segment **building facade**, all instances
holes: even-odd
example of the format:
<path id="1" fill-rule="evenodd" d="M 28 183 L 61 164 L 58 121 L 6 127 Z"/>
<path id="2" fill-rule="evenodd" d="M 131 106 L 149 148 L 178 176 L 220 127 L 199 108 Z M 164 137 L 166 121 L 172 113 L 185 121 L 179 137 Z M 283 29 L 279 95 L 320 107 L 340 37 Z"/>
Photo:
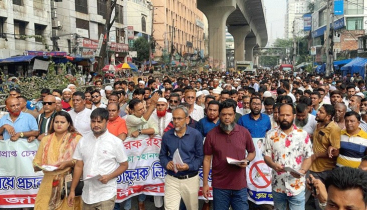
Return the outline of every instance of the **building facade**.
<path id="1" fill-rule="evenodd" d="M 367 11 L 364 9 L 367 4 L 367 0 L 350 0 L 346 1 L 344 0 L 344 15 L 337 16 L 332 14 L 329 21 L 333 23 L 331 27 L 332 47 L 330 47 L 329 51 L 332 51 L 335 60 L 337 58 L 337 54 L 342 52 L 346 52 L 357 51 L 360 47 L 361 43 L 358 42 L 359 37 L 363 37 L 367 28 Z M 321 46 L 321 54 L 317 60 L 319 62 L 323 62 L 326 56 L 324 55 L 327 50 L 325 41 L 327 37 L 326 38 L 327 12 L 327 6 L 325 1 L 319 0 L 315 0 L 315 9 L 312 15 L 312 46 Z"/>
<path id="2" fill-rule="evenodd" d="M 289 39 L 293 38 L 295 32 L 296 36 L 300 37 L 305 35 L 305 32 L 303 30 L 303 22 L 302 18 L 304 14 L 308 12 L 308 5 L 313 1 L 309 0 L 287 0 L 286 4 L 287 10 L 285 20 L 285 38 Z"/>
<path id="3" fill-rule="evenodd" d="M 34 0 L 30 1 L 26 0 L 16 0 L 4 1 L 0 0 L 0 59 L 18 55 L 22 55 L 27 51 L 61 51 L 75 57 L 90 58 L 94 58 L 97 54 L 98 42 L 101 37 L 105 39 L 104 35 L 106 31 L 106 22 L 107 8 L 105 0 Z M 115 8 L 112 12 L 111 19 L 115 19 L 113 26 L 111 27 L 108 39 L 108 50 L 111 57 L 118 57 L 123 58 L 128 54 L 129 48 L 133 45 L 134 41 L 137 37 L 143 36 L 149 39 L 152 31 L 152 3 L 146 0 L 117 0 Z"/>
<path id="4" fill-rule="evenodd" d="M 154 8 L 153 25 L 153 38 L 155 41 L 154 60 L 159 61 L 167 60 L 170 55 L 174 55 L 174 59 L 180 58 L 182 62 L 182 57 L 185 59 L 195 54 L 204 57 L 205 36 L 204 29 L 205 31 L 204 14 L 196 8 L 196 0 L 152 0 Z"/>
<path id="5" fill-rule="evenodd" d="M 71 55 L 85 57 L 94 57 L 99 55 L 97 50 L 99 38 L 100 40 L 106 32 L 106 18 L 107 12 L 105 0 L 64 0 L 56 3 L 57 18 L 53 19 L 53 24 L 58 26 L 55 33 L 59 50 L 69 52 Z M 114 23 L 109 32 L 107 52 L 109 52 L 110 58 L 116 57 L 116 59 L 122 62 L 129 51 L 129 44 L 132 48 L 134 40 L 141 35 L 147 38 L 151 35 L 151 13 L 152 7 L 151 3 L 145 0 L 117 0 L 116 5 L 111 16 L 111 20 L 115 19 Z"/>
<path id="6" fill-rule="evenodd" d="M 4 1 L 0 1 L 0 59 L 18 55 L 23 55 L 26 50 L 46 51 L 51 50 L 52 46 L 51 40 L 48 38 L 51 33 L 51 12 L 50 1 L 44 0 L 34 0 L 30 1 L 26 0 L 10 0 Z"/>

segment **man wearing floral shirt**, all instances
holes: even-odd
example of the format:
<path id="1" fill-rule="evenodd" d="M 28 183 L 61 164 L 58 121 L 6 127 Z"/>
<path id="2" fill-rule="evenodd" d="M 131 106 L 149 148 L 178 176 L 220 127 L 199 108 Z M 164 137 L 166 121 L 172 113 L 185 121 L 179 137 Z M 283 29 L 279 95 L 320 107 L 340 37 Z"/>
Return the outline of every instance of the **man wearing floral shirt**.
<path id="1" fill-rule="evenodd" d="M 265 138 L 264 159 L 267 165 L 273 169 L 272 176 L 272 185 L 274 206 L 276 210 L 282 210 L 287 209 L 287 202 L 289 205 L 290 210 L 300 210 L 305 209 L 305 176 L 299 174 L 306 174 L 311 164 L 312 146 L 310 139 L 306 131 L 299 129 L 293 124 L 294 116 L 294 108 L 288 104 L 282 104 L 279 109 L 279 127 L 268 131 Z M 290 172 L 289 168 L 290 168 L 299 173 Z"/>

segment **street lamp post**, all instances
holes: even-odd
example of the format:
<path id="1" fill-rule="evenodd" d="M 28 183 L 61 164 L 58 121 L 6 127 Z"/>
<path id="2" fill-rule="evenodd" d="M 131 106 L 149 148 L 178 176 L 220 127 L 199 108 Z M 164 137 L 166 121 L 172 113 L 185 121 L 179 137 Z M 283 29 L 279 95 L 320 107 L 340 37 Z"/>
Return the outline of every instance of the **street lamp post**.
<path id="1" fill-rule="evenodd" d="M 150 1 L 149 4 L 149 9 L 153 12 L 151 13 L 152 17 L 151 26 L 151 38 L 149 50 L 149 70 L 151 69 L 152 65 L 152 47 L 154 46 L 153 41 L 154 43 L 153 35 L 153 31 L 154 15 L 154 7 L 152 3 Z"/>

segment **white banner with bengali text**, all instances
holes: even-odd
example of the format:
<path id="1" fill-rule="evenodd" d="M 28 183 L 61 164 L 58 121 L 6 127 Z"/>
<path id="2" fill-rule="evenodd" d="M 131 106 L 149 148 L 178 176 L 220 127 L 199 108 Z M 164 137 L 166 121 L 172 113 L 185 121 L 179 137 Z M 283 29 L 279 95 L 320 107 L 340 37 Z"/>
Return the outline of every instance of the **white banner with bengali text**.
<path id="1" fill-rule="evenodd" d="M 32 161 L 38 149 L 39 141 L 36 140 L 30 143 L 27 142 L 27 139 L 20 139 L 14 142 L 9 140 L 0 140 L 0 208 L 18 208 L 33 207 L 38 190 L 43 176 L 43 172 L 34 172 Z"/>
<path id="2" fill-rule="evenodd" d="M 39 142 L 35 141 L 29 144 L 25 138 L 14 142 L 9 140 L 0 141 L 0 208 L 18 208 L 33 207 L 38 190 L 43 176 L 42 172 L 34 172 L 32 162 L 38 148 Z M 147 195 L 160 196 L 164 196 L 164 178 L 166 175 L 166 171 L 160 164 L 159 155 L 161 144 L 161 137 L 157 136 L 153 138 L 146 136 L 140 136 L 137 138 L 127 138 L 124 142 L 125 150 L 127 154 L 129 166 L 125 172 L 117 178 L 118 187 L 117 188 L 117 198 L 116 202 L 122 202 L 129 198 L 143 193 Z M 202 186 L 203 172 L 200 168 L 199 173 L 201 186 Z M 201 187 L 199 193 L 199 199 L 203 199 Z M 211 187 L 211 174 L 209 174 L 209 184 Z"/>
<path id="3" fill-rule="evenodd" d="M 262 150 L 264 146 L 264 138 L 253 138 L 253 142 L 255 147 L 256 152 L 256 156 L 247 168 L 246 173 L 249 199 L 253 202 L 258 205 L 265 204 L 269 204 L 273 205 L 272 189 L 271 182 L 272 177 L 271 174 L 272 170 L 265 162 L 262 154 Z"/>
<path id="4" fill-rule="evenodd" d="M 160 164 L 159 155 L 161 144 L 161 137 L 157 136 L 150 138 L 147 136 L 142 135 L 137 138 L 127 138 L 124 142 L 125 150 L 127 151 L 129 168 L 122 174 L 118 177 L 117 202 L 122 202 L 128 198 L 144 193 L 142 194 L 157 196 L 164 196 L 164 178 L 166 175 L 166 171 Z M 203 173 L 202 168 L 199 170 L 200 184 L 202 186 Z M 200 186 L 199 196 L 200 199 L 205 199 L 202 195 L 201 187 Z M 209 184 L 211 187 L 211 177 L 209 173 Z"/>

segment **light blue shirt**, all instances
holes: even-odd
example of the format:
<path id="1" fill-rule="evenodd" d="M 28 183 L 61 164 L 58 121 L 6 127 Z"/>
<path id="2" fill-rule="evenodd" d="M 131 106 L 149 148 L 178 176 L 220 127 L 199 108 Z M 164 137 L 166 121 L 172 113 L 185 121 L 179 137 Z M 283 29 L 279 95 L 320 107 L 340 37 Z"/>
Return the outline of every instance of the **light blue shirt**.
<path id="1" fill-rule="evenodd" d="M 28 113 L 21 112 L 17 119 L 13 122 L 10 117 L 9 114 L 3 116 L 0 120 L 0 127 L 6 124 L 11 125 L 14 129 L 16 133 L 21 132 L 36 131 L 40 130 L 38 129 L 38 125 L 35 118 L 30 114 Z M 11 136 L 10 135 L 6 129 L 3 132 L 3 139 L 6 140 L 10 139 Z"/>

